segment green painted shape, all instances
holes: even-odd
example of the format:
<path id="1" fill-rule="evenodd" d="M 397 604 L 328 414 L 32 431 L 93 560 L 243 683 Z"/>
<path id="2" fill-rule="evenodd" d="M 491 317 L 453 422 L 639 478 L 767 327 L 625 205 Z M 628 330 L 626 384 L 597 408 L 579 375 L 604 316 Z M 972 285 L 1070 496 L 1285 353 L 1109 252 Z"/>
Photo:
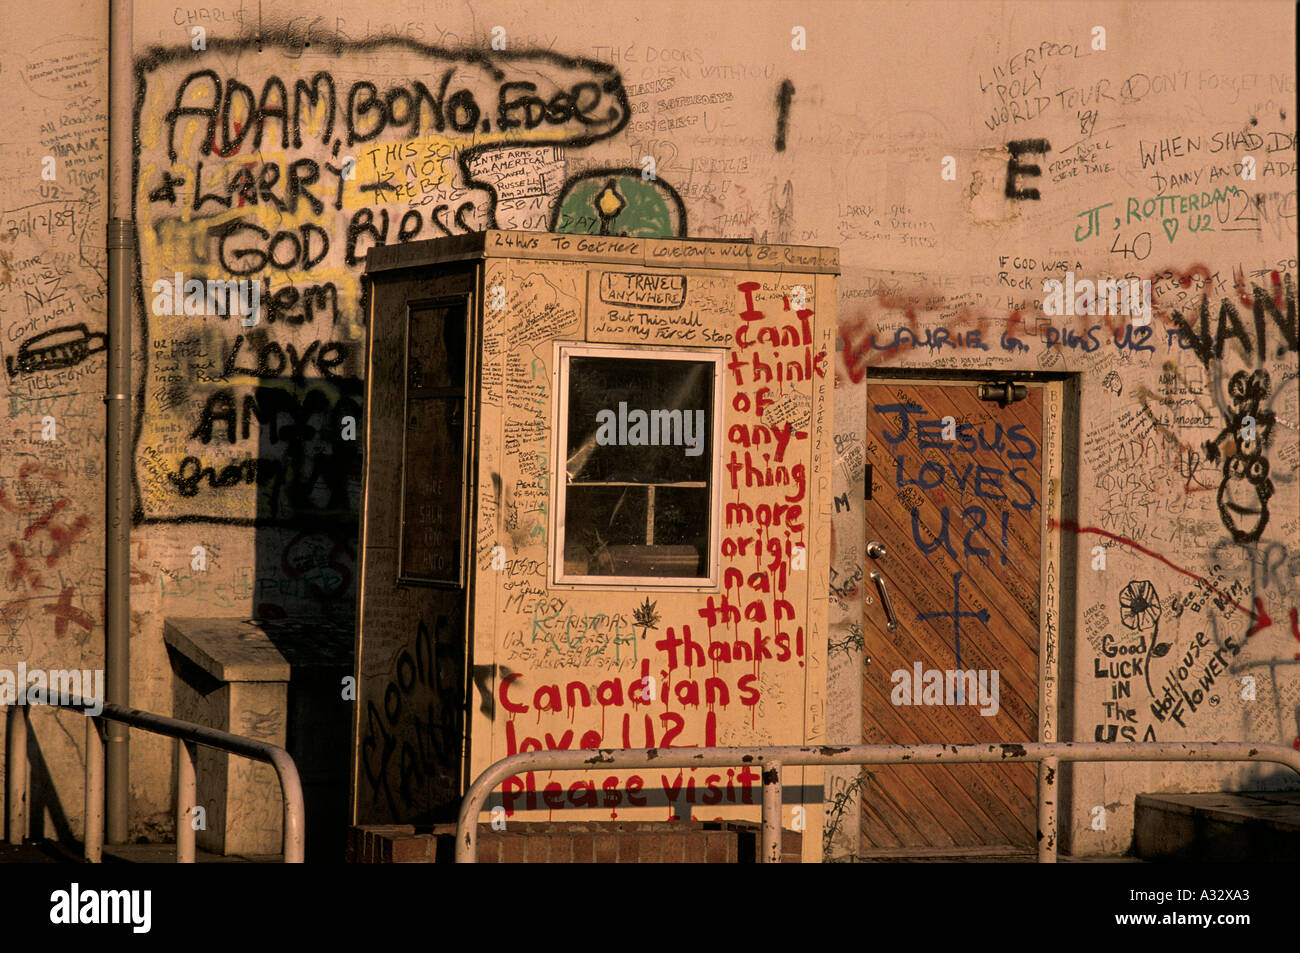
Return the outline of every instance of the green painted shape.
<path id="1" fill-rule="evenodd" d="M 658 238 L 681 237 L 673 201 L 662 193 L 659 183 L 630 176 L 614 176 L 615 187 L 626 203 L 622 211 L 609 222 L 608 234 L 625 237 Z M 575 182 L 561 199 L 556 232 L 573 234 L 601 234 L 602 222 L 595 205 L 595 198 L 611 177 L 601 176 Z"/>

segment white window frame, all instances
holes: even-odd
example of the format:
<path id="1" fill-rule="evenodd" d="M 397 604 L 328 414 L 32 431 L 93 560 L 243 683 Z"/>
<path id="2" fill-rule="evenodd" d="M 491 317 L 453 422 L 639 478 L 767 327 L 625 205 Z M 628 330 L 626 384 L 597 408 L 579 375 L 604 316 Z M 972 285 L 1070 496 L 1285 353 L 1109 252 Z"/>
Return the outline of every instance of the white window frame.
<path id="1" fill-rule="evenodd" d="M 549 546 L 549 587 L 557 589 L 603 589 L 626 588 L 653 591 L 718 591 L 720 575 L 722 445 L 726 412 L 723 402 L 725 348 L 669 348 L 635 345 L 555 341 L 552 366 L 552 442 L 553 452 L 550 537 Z M 568 387 L 570 360 L 574 356 L 700 362 L 714 364 L 711 477 L 707 576 L 687 577 L 580 576 L 565 574 L 563 566 L 563 548 L 568 480 L 566 465 L 568 441 Z"/>

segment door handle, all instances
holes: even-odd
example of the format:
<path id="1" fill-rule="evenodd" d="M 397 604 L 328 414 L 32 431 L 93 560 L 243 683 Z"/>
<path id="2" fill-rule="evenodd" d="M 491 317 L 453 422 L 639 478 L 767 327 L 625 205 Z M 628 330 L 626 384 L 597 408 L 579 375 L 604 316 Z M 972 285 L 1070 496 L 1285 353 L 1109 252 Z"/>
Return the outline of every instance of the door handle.
<path id="1" fill-rule="evenodd" d="M 869 577 L 875 585 L 886 613 L 887 619 L 887 631 L 894 632 L 897 628 L 898 620 L 887 589 L 884 577 L 878 570 L 872 570 Z"/>
<path id="2" fill-rule="evenodd" d="M 872 558 L 877 560 L 887 555 L 885 547 L 880 543 L 876 541 L 872 541 L 867 544 L 866 549 L 867 555 Z"/>

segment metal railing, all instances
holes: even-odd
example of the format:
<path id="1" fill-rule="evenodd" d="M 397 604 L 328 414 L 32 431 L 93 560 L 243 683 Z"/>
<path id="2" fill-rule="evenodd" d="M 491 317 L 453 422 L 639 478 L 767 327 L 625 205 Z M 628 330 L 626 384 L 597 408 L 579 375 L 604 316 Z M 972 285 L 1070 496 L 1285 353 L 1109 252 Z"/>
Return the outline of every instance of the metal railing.
<path id="1" fill-rule="evenodd" d="M 104 739 L 99 721 L 111 721 L 175 739 L 176 793 L 176 863 L 195 863 L 196 831 L 188 818 L 196 796 L 195 756 L 200 745 L 270 764 L 277 772 L 284 804 L 283 827 L 283 854 L 285 863 L 303 863 L 305 850 L 305 809 L 302 788 L 297 768 L 286 750 L 268 743 L 179 720 L 113 704 L 104 704 L 101 714 L 93 715 L 83 711 L 89 706 L 82 699 L 70 699 L 66 702 L 51 702 L 42 707 L 82 710 L 86 716 L 87 732 L 85 816 L 85 858 L 97 864 L 103 855 L 105 798 Z M 5 751 L 8 836 L 10 844 L 21 844 L 26 828 L 28 758 L 27 760 L 27 705 L 8 705 Z"/>
<path id="2" fill-rule="evenodd" d="M 1026 743 L 1017 744 L 924 745 L 787 746 L 531 751 L 510 756 L 488 767 L 475 781 L 463 799 L 457 825 L 455 858 L 457 863 L 477 863 L 478 818 L 491 792 L 507 779 L 528 771 L 637 768 L 650 764 L 662 768 L 761 766 L 762 799 L 760 863 L 780 862 L 782 793 L 781 768 L 787 766 L 856 766 L 872 764 L 909 764 L 1035 762 L 1197 761 L 1261 761 L 1285 765 L 1300 774 L 1300 751 L 1279 745 L 1258 745 L 1230 742 L 1152 743 Z M 1055 831 L 1039 831 L 1038 862 L 1056 862 Z M 1039 817 L 1055 817 L 1054 809 L 1044 813 L 1043 802 L 1055 785 L 1055 771 L 1040 772 Z"/>

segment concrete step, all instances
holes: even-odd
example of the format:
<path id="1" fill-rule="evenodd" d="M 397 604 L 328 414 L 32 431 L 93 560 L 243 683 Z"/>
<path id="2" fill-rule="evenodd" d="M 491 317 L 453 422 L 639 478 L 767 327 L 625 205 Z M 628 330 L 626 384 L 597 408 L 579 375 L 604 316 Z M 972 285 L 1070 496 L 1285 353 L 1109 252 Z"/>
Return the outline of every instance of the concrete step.
<path id="1" fill-rule="evenodd" d="M 0 843 L 0 863 L 85 863 L 82 844 L 70 842 L 64 843 L 50 840 L 26 841 L 21 847 Z M 171 843 L 157 844 L 129 844 L 105 846 L 103 860 L 107 864 L 121 863 L 140 864 L 175 864 L 175 845 Z M 281 863 L 284 855 L 235 855 L 225 856 L 198 849 L 196 853 L 196 863 Z"/>
<path id="2" fill-rule="evenodd" d="M 853 857 L 852 862 L 861 863 L 1012 863 L 1031 864 L 1038 863 L 1037 853 L 1010 847 L 980 847 L 948 850 L 944 851 L 931 848 L 902 848 L 867 850 Z M 1061 853 L 1057 859 L 1057 863 L 1141 863 L 1141 859 L 1129 856 L 1073 856 Z"/>
<path id="3" fill-rule="evenodd" d="M 938 862 L 961 863 L 969 862 L 982 863 L 1033 863 L 1037 861 L 1036 852 L 1024 850 L 1009 846 L 988 846 L 984 847 L 956 848 L 945 850 L 931 847 L 915 848 L 884 848 L 864 849 L 854 858 L 858 862 L 907 863 L 931 863 Z"/>
<path id="4" fill-rule="evenodd" d="M 103 863 L 158 864 L 171 864 L 176 862 L 174 842 L 160 844 L 129 844 L 104 846 Z M 195 863 L 281 863 L 284 855 L 221 855 L 196 848 Z"/>
<path id="5" fill-rule="evenodd" d="M 1284 792 L 1231 792 L 1137 795 L 1135 814 L 1135 853 L 1144 860 L 1164 860 L 1230 862 L 1251 861 L 1300 861 L 1300 791 Z"/>
<path id="6" fill-rule="evenodd" d="M 54 842 L 39 841 L 29 842 L 20 845 L 0 844 L 0 864 L 7 863 L 49 863 L 56 864 L 77 862 L 79 858 L 68 849 Z"/>

